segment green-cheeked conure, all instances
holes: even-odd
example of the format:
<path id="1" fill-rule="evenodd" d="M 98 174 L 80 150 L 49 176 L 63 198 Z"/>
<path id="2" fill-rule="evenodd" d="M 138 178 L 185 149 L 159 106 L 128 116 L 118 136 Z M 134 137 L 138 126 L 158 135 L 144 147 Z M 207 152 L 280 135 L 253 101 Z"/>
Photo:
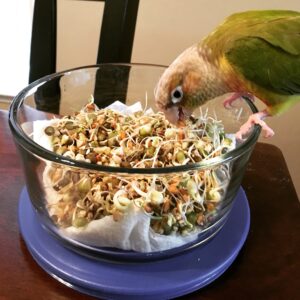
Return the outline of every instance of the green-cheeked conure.
<path id="1" fill-rule="evenodd" d="M 263 11 L 250 11 L 234 14 L 229 17 L 210 34 L 199 43 L 187 49 L 166 69 L 158 83 L 155 92 L 156 104 L 166 115 L 169 120 L 174 123 L 184 117 L 188 117 L 195 108 L 216 97 L 228 93 L 233 93 L 225 102 L 226 106 L 241 96 L 250 95 L 257 97 L 266 104 L 266 109 L 251 116 L 246 124 L 242 126 L 236 137 L 241 138 L 251 127 L 255 123 L 261 125 L 266 137 L 274 135 L 274 131 L 262 120 L 267 116 L 274 115 L 285 111 L 300 99 L 300 13 L 295 11 L 271 10 Z"/>

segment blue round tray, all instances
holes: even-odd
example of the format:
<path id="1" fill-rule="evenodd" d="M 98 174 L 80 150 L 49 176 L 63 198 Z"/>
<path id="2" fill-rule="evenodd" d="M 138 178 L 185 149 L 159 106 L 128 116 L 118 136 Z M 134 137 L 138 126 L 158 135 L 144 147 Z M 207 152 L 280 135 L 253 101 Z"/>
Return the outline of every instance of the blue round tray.
<path id="1" fill-rule="evenodd" d="M 231 264 L 238 254 L 246 239 L 250 224 L 250 211 L 245 193 L 241 188 L 236 197 L 235 202 L 227 222 L 217 235 L 204 245 L 192 249 L 175 256 L 165 259 L 148 262 L 129 263 L 104 260 L 96 260 L 82 256 L 66 248 L 47 232 L 41 225 L 30 201 L 26 188 L 21 191 L 19 203 L 19 224 L 21 233 L 32 256 L 41 267 L 52 276 L 66 285 L 83 293 L 106 299 L 164 299 L 168 299 L 184 295 L 201 288 L 218 278 Z"/>

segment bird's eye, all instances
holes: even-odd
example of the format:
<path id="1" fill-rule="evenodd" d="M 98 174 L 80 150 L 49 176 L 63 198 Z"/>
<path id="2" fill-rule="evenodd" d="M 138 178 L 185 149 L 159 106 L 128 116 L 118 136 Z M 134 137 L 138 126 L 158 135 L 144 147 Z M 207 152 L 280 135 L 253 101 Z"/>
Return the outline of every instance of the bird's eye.
<path id="1" fill-rule="evenodd" d="M 181 101 L 182 97 L 183 97 L 183 93 L 182 88 L 181 86 L 177 86 L 171 93 L 171 99 L 174 104 L 175 104 Z"/>

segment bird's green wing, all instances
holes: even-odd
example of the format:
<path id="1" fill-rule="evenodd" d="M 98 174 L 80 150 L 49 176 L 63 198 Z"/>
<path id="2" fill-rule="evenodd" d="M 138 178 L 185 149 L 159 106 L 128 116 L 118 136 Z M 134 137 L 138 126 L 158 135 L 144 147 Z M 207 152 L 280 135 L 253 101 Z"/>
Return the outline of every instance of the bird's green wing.
<path id="1" fill-rule="evenodd" d="M 230 40 L 223 49 L 223 53 L 231 65 L 248 80 L 255 84 L 273 92 L 277 94 L 289 95 L 300 94 L 300 13 L 292 12 L 275 12 L 268 14 L 264 17 L 252 19 L 247 26 L 247 18 L 240 26 L 241 30 L 237 37 Z M 234 18 L 228 22 L 230 23 L 234 22 Z"/>
<path id="2" fill-rule="evenodd" d="M 280 47 L 291 54 L 299 55 L 300 51 L 300 37 L 299 33 L 300 29 L 300 12 L 279 10 L 264 10 L 260 11 L 250 11 L 234 14 L 227 18 L 223 24 L 217 30 L 224 39 L 233 41 L 241 36 L 249 36 L 261 38 L 267 41 L 274 46 Z M 226 30 L 232 33 L 232 38 L 226 36 Z"/>
<path id="3" fill-rule="evenodd" d="M 232 46 L 225 54 L 226 58 L 233 67 L 248 80 L 257 85 L 277 94 L 289 95 L 300 94 L 300 50 L 298 55 L 290 53 L 279 47 L 273 45 L 264 39 L 256 37 L 245 37 L 235 41 Z"/>

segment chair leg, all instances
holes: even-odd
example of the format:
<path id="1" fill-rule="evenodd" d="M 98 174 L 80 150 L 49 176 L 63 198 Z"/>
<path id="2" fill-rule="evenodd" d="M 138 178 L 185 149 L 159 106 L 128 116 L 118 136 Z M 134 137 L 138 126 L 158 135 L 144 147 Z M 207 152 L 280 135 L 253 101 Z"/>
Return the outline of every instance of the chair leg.
<path id="1" fill-rule="evenodd" d="M 126 103 L 127 91 L 130 69 L 130 67 L 125 67 L 123 68 L 117 65 L 116 66 L 110 65 L 108 68 L 106 64 L 100 66 L 96 73 L 96 78 L 94 92 L 94 100 L 96 105 L 100 108 L 104 108 L 112 103 L 117 100 L 121 102 Z"/>
<path id="2" fill-rule="evenodd" d="M 32 30 L 30 62 L 29 83 L 30 83 L 40 78 L 56 72 L 56 49 L 57 15 L 57 0 L 35 0 L 33 20 Z M 50 83 L 46 83 L 43 87 L 38 90 L 35 96 L 36 107 L 39 110 L 50 112 L 57 114 L 59 112 L 60 98 L 60 92 L 59 79 Z"/>
<path id="3" fill-rule="evenodd" d="M 100 35 L 97 63 L 129 63 L 131 59 L 136 22 L 139 4 L 139 0 L 106 0 L 104 8 L 103 18 Z M 116 66 L 114 75 L 110 70 L 108 70 L 104 67 L 100 68 L 96 75 L 96 80 L 94 92 L 95 103 L 100 107 L 105 107 L 117 100 L 126 103 L 128 81 L 129 79 L 130 68 L 120 68 Z"/>
<path id="4" fill-rule="evenodd" d="M 55 72 L 56 68 L 56 29 L 57 31 L 56 18 L 57 13 L 56 0 L 35 0 L 32 30 L 31 45 L 30 64 L 30 68 L 29 83 L 30 83 L 44 76 Z"/>
<path id="5" fill-rule="evenodd" d="M 104 8 L 100 37 L 98 50 L 97 63 L 106 63 L 119 62 L 130 63 L 132 50 L 139 4 L 139 0 L 106 0 Z"/>

